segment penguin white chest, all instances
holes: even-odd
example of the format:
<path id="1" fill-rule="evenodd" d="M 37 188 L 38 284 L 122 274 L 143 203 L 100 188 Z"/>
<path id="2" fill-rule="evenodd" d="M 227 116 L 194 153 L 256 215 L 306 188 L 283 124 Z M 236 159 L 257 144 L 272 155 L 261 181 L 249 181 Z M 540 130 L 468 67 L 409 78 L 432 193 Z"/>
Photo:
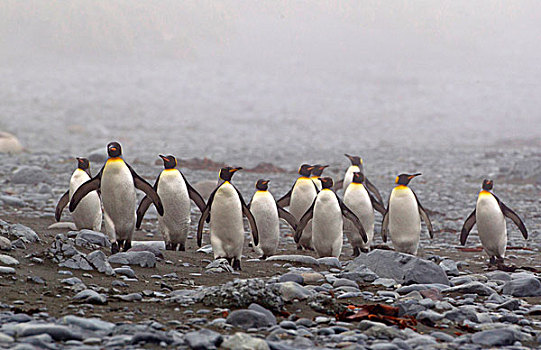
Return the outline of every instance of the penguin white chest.
<path id="1" fill-rule="evenodd" d="M 506 225 L 504 216 L 498 203 L 495 197 L 488 192 L 482 191 L 479 195 L 476 207 L 476 220 L 479 237 L 484 248 L 488 255 L 503 258 L 505 254 L 507 239 Z"/>
<path id="2" fill-rule="evenodd" d="M 317 195 L 317 191 L 311 178 L 306 177 L 302 177 L 297 179 L 292 192 L 290 202 L 290 213 L 299 221 L 312 204 Z M 312 224 L 310 221 L 304 229 L 299 242 L 300 246 L 309 247 L 312 245 Z"/>
<path id="3" fill-rule="evenodd" d="M 360 172 L 361 171 L 359 167 L 360 166 L 352 165 L 347 169 L 347 170 L 344 177 L 343 183 L 343 187 L 342 187 L 344 191 L 348 188 L 349 184 L 352 182 L 353 178 L 353 174 L 356 172 Z"/>
<path id="4" fill-rule="evenodd" d="M 180 172 L 176 169 L 168 169 L 161 172 L 158 183 L 157 192 L 162 202 L 164 209 L 164 216 L 158 216 L 158 220 L 160 225 L 160 229 L 165 236 L 167 242 L 171 242 L 175 243 L 184 242 L 186 234 L 189 228 L 190 218 L 190 201 L 186 184 Z M 179 235 L 184 237 L 175 237 Z"/>
<path id="5" fill-rule="evenodd" d="M 210 228 L 211 242 L 215 258 L 230 258 L 235 257 L 241 259 L 242 250 L 244 239 L 244 230 L 242 209 L 240 199 L 236 190 L 229 182 L 224 182 L 215 193 L 210 212 L 211 219 L 210 222 Z"/>
<path id="6" fill-rule="evenodd" d="M 417 201 L 414 194 L 411 189 L 406 186 L 397 186 L 392 191 L 389 202 L 389 230 L 392 242 L 396 250 L 415 255 L 417 252 L 420 236 L 421 222 Z"/>
<path id="7" fill-rule="evenodd" d="M 321 257 L 328 256 L 338 257 L 341 252 L 343 237 L 343 222 L 341 209 L 335 194 L 327 189 L 323 189 L 318 195 L 314 206 L 312 230 L 312 239 L 315 250 Z"/>
<path id="8" fill-rule="evenodd" d="M 267 191 L 257 191 L 253 197 L 250 206 L 250 210 L 255 219 L 259 234 L 259 244 L 257 247 L 262 250 L 263 255 L 267 256 L 275 254 L 279 241 L 279 218 L 275 200 L 271 193 Z"/>
<path id="9" fill-rule="evenodd" d="M 98 231 L 101 229 L 102 218 L 101 205 L 101 201 L 96 191 L 92 191 L 85 196 L 79 203 L 76 209 L 71 214 L 75 224 L 78 229 L 92 229 Z M 85 171 L 80 169 L 76 169 L 73 174 L 70 180 L 69 195 L 70 199 L 78 188 L 85 182 L 91 179 L 90 177 Z"/>
<path id="10" fill-rule="evenodd" d="M 123 160 L 113 160 L 109 159 L 103 170 L 101 181 L 101 186 L 102 200 L 105 212 L 114 225 L 115 231 L 133 230 L 135 223 L 135 216 L 136 196 L 133 177 L 129 169 Z"/>
<path id="11" fill-rule="evenodd" d="M 356 232 L 357 230 L 352 222 L 349 220 L 344 220 L 344 230 L 353 247 L 361 247 L 368 248 L 373 238 L 374 224 L 374 212 L 370 197 L 364 185 L 356 183 L 351 183 L 346 189 L 344 196 L 344 203 L 359 219 L 367 235 L 368 241 L 364 243 L 360 235 Z"/>

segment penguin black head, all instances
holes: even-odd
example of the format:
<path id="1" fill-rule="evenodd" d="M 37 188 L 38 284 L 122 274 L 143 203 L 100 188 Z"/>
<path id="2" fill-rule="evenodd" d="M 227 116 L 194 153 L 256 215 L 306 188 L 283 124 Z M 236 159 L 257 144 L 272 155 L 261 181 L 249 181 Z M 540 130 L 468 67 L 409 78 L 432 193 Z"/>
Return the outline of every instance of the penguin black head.
<path id="1" fill-rule="evenodd" d="M 364 183 L 365 177 L 363 173 L 361 172 L 354 172 L 352 181 L 353 183 L 357 183 L 361 184 Z"/>
<path id="2" fill-rule="evenodd" d="M 107 148 L 108 156 L 112 158 L 116 157 L 120 157 L 122 155 L 122 151 L 121 146 L 118 142 L 112 142 L 108 144 Z"/>
<path id="3" fill-rule="evenodd" d="M 486 191 L 491 191 L 493 188 L 493 180 L 488 179 L 485 179 L 483 180 L 482 189 Z"/>
<path id="4" fill-rule="evenodd" d="M 168 156 L 163 155 L 159 155 L 159 157 L 163 160 L 164 164 L 164 169 L 173 169 L 177 166 L 177 162 L 176 158 L 172 155 L 166 155 Z"/>
<path id="5" fill-rule="evenodd" d="M 231 179 L 234 173 L 239 170 L 242 170 L 242 167 L 225 167 L 221 169 L 219 175 L 220 179 L 226 181 L 231 181 Z"/>
<path id="6" fill-rule="evenodd" d="M 90 165 L 89 164 L 89 160 L 86 158 L 77 157 L 78 164 L 78 168 L 82 170 L 86 170 L 89 169 Z"/>
<path id="7" fill-rule="evenodd" d="M 400 175 L 396 177 L 395 182 L 396 184 L 401 185 L 407 186 L 409 184 L 410 180 L 417 176 L 420 176 L 421 174 L 422 173 L 417 173 L 412 175 L 408 174 L 400 174 Z"/>
<path id="8" fill-rule="evenodd" d="M 270 180 L 259 179 L 256 184 L 256 189 L 260 191 L 267 191 L 268 189 L 268 184 Z"/>
<path id="9" fill-rule="evenodd" d="M 363 162 L 361 157 L 357 156 L 353 156 L 346 154 L 344 155 L 350 160 L 351 164 L 352 165 L 357 166 L 362 169 Z"/>
<path id="10" fill-rule="evenodd" d="M 329 166 L 327 165 L 322 165 L 318 164 L 313 166 L 313 171 L 312 169 L 311 175 L 314 176 L 320 177 L 325 168 Z"/>
<path id="11" fill-rule="evenodd" d="M 302 164 L 298 171 L 298 173 L 302 176 L 306 177 L 310 177 L 311 173 L 314 168 L 315 167 L 308 164 Z"/>
<path id="12" fill-rule="evenodd" d="M 320 180 L 322 185 L 322 189 L 331 189 L 333 186 L 333 182 L 332 178 L 328 177 L 323 177 L 318 179 Z"/>

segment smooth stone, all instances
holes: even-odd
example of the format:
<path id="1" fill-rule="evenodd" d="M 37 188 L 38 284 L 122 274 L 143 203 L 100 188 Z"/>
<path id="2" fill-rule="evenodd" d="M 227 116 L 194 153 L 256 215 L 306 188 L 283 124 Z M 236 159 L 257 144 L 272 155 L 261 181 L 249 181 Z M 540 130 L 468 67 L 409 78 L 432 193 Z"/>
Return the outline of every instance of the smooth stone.
<path id="1" fill-rule="evenodd" d="M 160 249 L 155 246 L 156 245 L 146 244 L 140 244 L 133 246 L 128 250 L 128 254 L 130 252 L 139 252 L 144 251 L 149 252 L 155 255 L 156 258 L 164 259 L 164 256 Z"/>
<path id="2" fill-rule="evenodd" d="M 0 254 L 0 263 L 4 264 L 5 265 L 19 265 L 19 261 L 16 259 L 8 255 L 2 254 Z"/>
<path id="3" fill-rule="evenodd" d="M 512 279 L 510 275 L 508 273 L 501 271 L 492 271 L 486 274 L 486 275 L 489 280 L 496 281 L 502 281 L 506 282 L 511 280 Z"/>
<path id="4" fill-rule="evenodd" d="M 318 258 L 317 261 L 319 265 L 329 266 L 339 268 L 339 269 L 342 268 L 342 265 L 338 258 L 334 257 L 321 257 L 323 258 Z"/>
<path id="5" fill-rule="evenodd" d="M 61 282 L 62 284 L 66 284 L 72 286 L 77 284 L 81 284 L 83 283 L 82 280 L 77 277 L 72 277 L 70 278 L 62 279 Z"/>
<path id="6" fill-rule="evenodd" d="M 0 236 L 0 250 L 5 251 L 9 251 L 12 249 L 11 242 L 9 239 L 3 236 Z"/>
<path id="7" fill-rule="evenodd" d="M 146 251 L 132 251 L 130 252 L 122 252 L 109 256 L 108 260 L 111 264 L 134 265 L 138 265 L 142 267 L 155 267 L 156 263 L 156 257 L 153 253 Z"/>
<path id="8" fill-rule="evenodd" d="M 0 344 L 6 344 L 14 342 L 14 338 L 6 334 L 2 333 L 0 333 Z"/>
<path id="9" fill-rule="evenodd" d="M 304 280 L 304 284 L 315 284 L 320 283 L 324 280 L 324 276 L 320 273 L 316 272 L 306 272 L 301 274 Z"/>
<path id="10" fill-rule="evenodd" d="M 291 301 L 295 299 L 302 300 L 306 299 L 313 294 L 311 291 L 297 283 L 293 282 L 284 282 L 282 283 L 278 283 L 279 288 L 278 289 L 281 296 L 283 300 L 287 302 Z"/>
<path id="11" fill-rule="evenodd" d="M 116 273 L 115 274 L 126 276 L 130 278 L 136 278 L 136 274 L 135 273 L 131 268 L 127 267 L 119 267 L 112 270 Z"/>
<path id="12" fill-rule="evenodd" d="M 525 277 L 527 278 L 514 279 L 505 283 L 502 290 L 502 294 L 511 295 L 517 297 L 532 297 L 541 296 L 541 282 L 537 278 L 531 277 Z"/>
<path id="13" fill-rule="evenodd" d="M 82 303 L 99 304 L 107 304 L 107 297 L 93 290 L 87 289 L 76 294 L 72 299 Z"/>
<path id="14" fill-rule="evenodd" d="M 279 325 L 281 328 L 286 329 L 296 330 L 297 328 L 297 326 L 294 321 L 293 323 L 292 321 L 284 320 L 285 321 L 281 321 Z"/>
<path id="15" fill-rule="evenodd" d="M 36 185 L 42 183 L 50 183 L 52 178 L 42 167 L 34 166 L 28 166 L 24 165 L 19 167 L 18 169 L 14 171 L 11 177 L 11 182 L 15 184 L 27 184 Z"/>
<path id="16" fill-rule="evenodd" d="M 313 265 L 317 266 L 319 265 L 318 260 L 310 256 L 300 255 L 275 255 L 270 257 L 269 257 L 265 260 L 268 261 L 283 261 L 293 263 L 298 263 L 308 265 Z"/>
<path id="17" fill-rule="evenodd" d="M 71 222 L 57 222 L 48 226 L 48 229 L 67 229 L 73 231 L 77 229 L 75 223 Z"/>
<path id="18" fill-rule="evenodd" d="M 88 330 L 93 331 L 111 331 L 115 326 L 115 324 L 110 322 L 104 321 L 98 318 L 85 318 L 72 315 L 68 315 L 61 318 L 60 320 L 61 324 L 72 325 Z"/>
<path id="19" fill-rule="evenodd" d="M 345 286 L 353 287 L 357 288 L 359 287 L 357 283 L 354 281 L 348 279 L 342 278 L 337 278 L 333 283 L 333 287 L 335 288 Z"/>
<path id="20" fill-rule="evenodd" d="M 279 282 L 295 282 L 301 285 L 305 284 L 304 283 L 304 278 L 302 275 L 295 273 L 287 273 L 279 277 Z"/>
<path id="21" fill-rule="evenodd" d="M 455 338 L 448 334 L 443 332 L 437 331 L 433 332 L 430 335 L 437 340 L 439 340 L 443 342 L 453 342 Z"/>
<path id="22" fill-rule="evenodd" d="M 158 332 L 136 332 L 133 336 L 131 340 L 131 344 L 133 345 L 141 343 L 148 344 L 160 344 L 162 343 L 169 344 L 173 342 L 172 338 L 168 337 L 162 332 L 156 333 Z"/>
<path id="23" fill-rule="evenodd" d="M 17 154 L 18 154 L 24 151 L 24 149 L 22 145 L 16 136 L 10 133 L 2 131 L 0 131 L 0 153 Z"/>
<path id="24" fill-rule="evenodd" d="M 390 278 L 402 284 L 420 284 L 435 283 L 449 285 L 448 277 L 441 267 L 435 264 L 434 262 L 410 255 L 393 251 L 376 249 L 367 254 L 362 254 L 347 264 L 345 271 L 352 271 L 362 265 L 365 265 L 381 278 Z"/>
<path id="25" fill-rule="evenodd" d="M 113 297 L 119 299 L 123 301 L 131 302 L 136 301 L 141 301 L 143 298 L 141 293 L 129 293 L 131 294 L 121 295 L 113 295 Z"/>
<path id="26" fill-rule="evenodd" d="M 228 338 L 222 343 L 221 348 L 232 350 L 269 350 L 269 346 L 264 339 L 257 338 L 253 337 L 245 333 L 237 332 L 232 336 Z"/>
<path id="27" fill-rule="evenodd" d="M 516 340 L 515 334 L 512 330 L 503 328 L 499 329 L 487 330 L 476 333 L 472 335 L 471 339 L 473 344 L 480 344 L 486 346 L 500 346 L 513 345 Z"/>
<path id="28" fill-rule="evenodd" d="M 252 310 L 246 309 L 242 309 L 240 310 L 236 310 L 229 314 L 226 320 L 227 323 L 237 327 L 245 329 L 256 328 L 265 328 L 269 327 L 273 325 L 268 319 L 267 315 L 263 313 Z"/>
<path id="29" fill-rule="evenodd" d="M 1 202 L 6 205 L 13 207 L 17 207 L 21 208 L 26 206 L 26 204 L 23 200 L 19 198 L 14 196 L 4 195 L 0 195 L 0 202 Z"/>
<path id="30" fill-rule="evenodd" d="M 480 282 L 475 281 L 473 282 L 463 284 L 453 287 L 442 290 L 443 293 L 449 293 L 453 292 L 462 293 L 474 293 L 479 295 L 488 296 L 496 292 L 496 291 Z"/>
<path id="31" fill-rule="evenodd" d="M 421 311 L 415 316 L 417 320 L 421 321 L 421 322 L 425 321 L 429 321 L 429 323 L 435 323 L 441 320 L 445 316 L 439 313 L 438 313 L 431 310 L 424 310 L 426 311 Z"/>
<path id="32" fill-rule="evenodd" d="M 28 227 L 24 225 L 20 224 L 14 224 L 9 227 L 8 231 L 9 235 L 24 239 L 28 242 L 33 243 L 40 241 L 39 237 L 35 231 Z"/>
<path id="33" fill-rule="evenodd" d="M 373 285 L 381 285 L 385 287 L 391 287 L 397 284 L 397 283 L 394 279 L 388 278 L 379 278 L 372 282 Z"/>
<path id="34" fill-rule="evenodd" d="M 258 304 L 254 303 L 253 303 L 249 305 L 248 309 L 251 310 L 264 314 L 271 325 L 276 325 L 277 323 L 276 317 L 274 315 L 271 311 Z"/>
<path id="35" fill-rule="evenodd" d="M 0 275 L 3 274 L 15 274 L 16 270 L 14 268 L 10 267 L 8 267 L 0 266 Z"/>
<path id="36" fill-rule="evenodd" d="M 448 276 L 458 276 L 459 272 L 457 264 L 454 260 L 448 259 L 443 259 L 439 264 L 439 265 Z"/>
<path id="37" fill-rule="evenodd" d="M 75 333 L 73 330 L 66 326 L 53 324 L 52 323 L 44 324 L 25 323 L 16 326 L 16 333 L 17 337 L 24 337 L 37 335 L 45 333 L 49 335 L 55 340 L 59 341 L 74 340 L 82 340 L 83 338 L 80 333 Z"/>

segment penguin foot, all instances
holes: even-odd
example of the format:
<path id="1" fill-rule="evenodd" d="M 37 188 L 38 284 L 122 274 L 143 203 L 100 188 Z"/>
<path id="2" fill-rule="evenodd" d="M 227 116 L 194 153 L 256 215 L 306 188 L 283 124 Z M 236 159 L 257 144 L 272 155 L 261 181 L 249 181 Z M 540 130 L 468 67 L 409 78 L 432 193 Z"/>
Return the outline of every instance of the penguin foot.
<path id="1" fill-rule="evenodd" d="M 360 251 L 363 253 L 367 253 L 371 250 L 368 248 L 360 248 Z"/>
<path id="2" fill-rule="evenodd" d="M 238 271 L 242 270 L 241 268 L 240 261 L 239 259 L 233 258 L 233 263 L 232 265 L 233 269 Z"/>
<path id="3" fill-rule="evenodd" d="M 303 250 L 303 247 L 301 245 L 297 245 L 297 250 Z"/>
<path id="4" fill-rule="evenodd" d="M 254 246 L 252 242 L 249 242 L 248 245 L 249 247 L 253 247 Z"/>
<path id="5" fill-rule="evenodd" d="M 178 243 L 177 246 L 178 246 L 178 250 L 180 251 L 184 251 L 186 250 L 185 245 L 185 243 Z"/>
<path id="6" fill-rule="evenodd" d="M 361 251 L 359 247 L 354 247 L 353 250 L 352 257 L 356 257 L 359 256 Z"/>
<path id="7" fill-rule="evenodd" d="M 123 251 L 128 251 L 132 246 L 131 242 L 130 240 L 126 240 L 125 242 L 124 240 Z"/>
<path id="8" fill-rule="evenodd" d="M 111 253 L 114 254 L 118 253 L 120 250 L 120 248 L 118 242 L 117 243 L 116 241 L 112 243 L 111 249 Z"/>
<path id="9" fill-rule="evenodd" d="M 165 245 L 165 249 L 168 250 L 174 250 L 173 248 L 173 244 L 171 243 L 166 243 Z"/>
<path id="10" fill-rule="evenodd" d="M 229 265 L 234 266 L 232 265 L 233 263 L 233 259 L 235 258 L 225 258 L 227 261 Z"/>
<path id="11" fill-rule="evenodd" d="M 123 250 L 124 245 L 125 241 L 123 240 L 118 240 L 117 242 L 119 247 L 119 251 L 122 250 Z"/>

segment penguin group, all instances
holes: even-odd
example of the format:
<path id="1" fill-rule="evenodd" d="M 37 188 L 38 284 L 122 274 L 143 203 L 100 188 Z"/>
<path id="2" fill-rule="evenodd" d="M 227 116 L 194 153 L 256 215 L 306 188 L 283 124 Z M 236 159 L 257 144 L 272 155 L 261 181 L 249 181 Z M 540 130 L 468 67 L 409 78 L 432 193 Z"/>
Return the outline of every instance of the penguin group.
<path id="1" fill-rule="evenodd" d="M 201 214 L 197 227 L 197 245 L 202 246 L 204 224 L 208 222 L 210 229 L 210 241 L 215 259 L 226 259 L 234 269 L 240 270 L 244 239 L 244 216 L 249 222 L 254 250 L 264 259 L 276 254 L 280 240 L 279 219 L 285 220 L 294 233 L 294 239 L 299 250 L 313 250 L 321 257 L 337 257 L 341 256 L 344 233 L 353 247 L 353 257 L 369 251 L 374 235 L 375 210 L 382 215 L 381 233 L 384 243 L 390 238 L 395 250 L 415 256 L 418 252 L 422 219 L 432 239 L 434 231 L 428 213 L 413 190 L 409 187 L 410 181 L 421 174 L 398 174 L 386 206 L 378 189 L 365 175 L 362 157 L 345 154 L 351 163 L 341 180 L 335 183 L 332 178 L 321 175 L 328 165 L 302 164 L 298 171 L 299 176 L 288 192 L 277 200 L 268 189 L 270 180 L 260 179 L 255 184 L 256 191 L 248 204 L 231 180 L 240 167 L 225 167 L 220 170 L 217 185 L 206 202 L 178 168 L 177 159 L 172 155 L 159 155 L 163 162 L 163 169 L 152 186 L 145 180 L 122 158 L 122 147 L 117 141 L 107 144 L 108 158 L 98 174 L 92 178 L 88 158 L 77 158 L 77 168 L 72 174 L 68 189 L 59 200 L 55 212 L 55 218 L 59 222 L 63 209 L 68 206 L 77 229 L 101 230 L 102 206 L 106 233 L 112 244 L 112 254 L 131 249 L 134 230 L 140 228 L 145 214 L 150 205 L 154 205 L 158 214 L 158 230 L 162 234 L 166 249 L 184 251 L 190 224 L 191 200 L 199 209 Z M 504 261 L 507 242 L 506 216 L 518 226 L 525 239 L 529 236 L 522 219 L 493 193 L 493 180 L 484 180 L 477 201 L 476 208 L 465 220 L 459 240 L 463 246 L 473 226 L 477 224 L 480 241 L 492 264 Z M 136 209 L 136 189 L 142 191 L 145 195 Z M 343 187 L 343 199 L 336 193 Z"/>

